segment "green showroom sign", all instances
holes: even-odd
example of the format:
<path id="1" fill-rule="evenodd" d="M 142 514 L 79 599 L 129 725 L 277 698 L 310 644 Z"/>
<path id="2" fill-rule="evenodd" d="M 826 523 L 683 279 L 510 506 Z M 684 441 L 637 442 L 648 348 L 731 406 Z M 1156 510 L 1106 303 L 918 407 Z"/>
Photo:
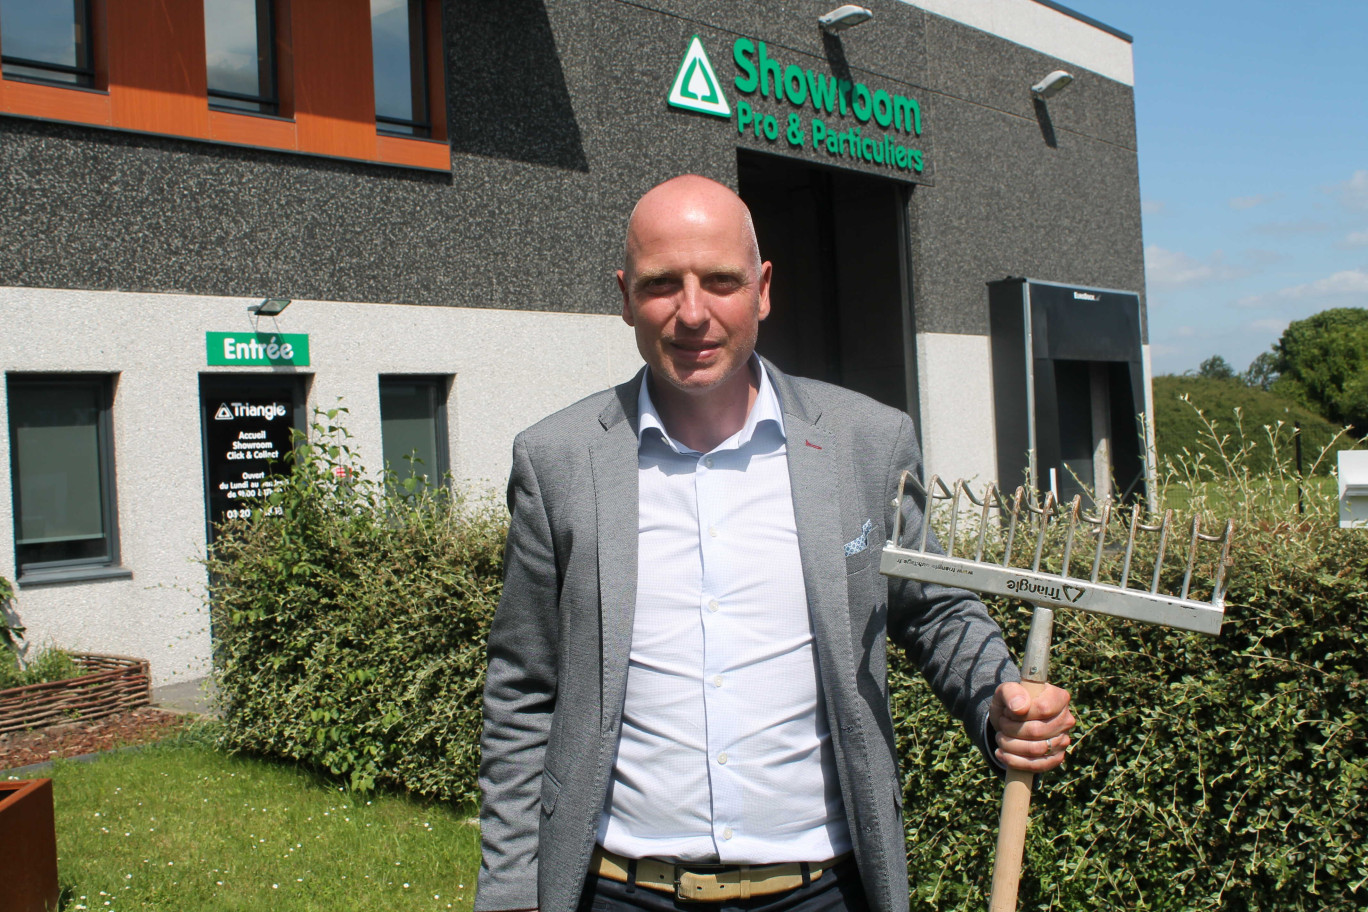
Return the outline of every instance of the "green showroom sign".
<path id="1" fill-rule="evenodd" d="M 211 366 L 309 366 L 309 336 L 305 334 L 206 332 L 207 363 Z"/>
<path id="2" fill-rule="evenodd" d="M 900 171 L 923 172 L 926 153 L 903 143 L 922 135 L 922 114 L 917 99 L 826 73 L 782 63 L 769 55 L 766 44 L 741 36 L 733 41 L 732 56 L 737 72 L 732 84 L 739 94 L 734 113 L 698 35 L 693 37 L 674 79 L 668 101 L 673 107 L 733 120 L 739 135 L 751 134 L 770 143 L 786 142 L 790 147 L 824 152 L 828 156 Z M 780 106 L 777 114 L 761 107 Z"/>

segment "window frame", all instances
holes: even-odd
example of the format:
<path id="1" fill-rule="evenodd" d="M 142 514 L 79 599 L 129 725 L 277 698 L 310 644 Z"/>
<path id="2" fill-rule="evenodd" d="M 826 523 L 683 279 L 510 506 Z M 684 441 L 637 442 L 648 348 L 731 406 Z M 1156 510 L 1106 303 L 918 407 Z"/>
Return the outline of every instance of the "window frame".
<path id="1" fill-rule="evenodd" d="M 213 89 L 208 83 L 209 74 L 206 61 L 206 94 L 210 110 L 236 114 L 264 116 L 280 116 L 282 107 L 281 96 L 280 49 L 279 45 L 281 12 L 277 0 L 255 0 L 257 11 L 258 84 L 263 83 L 263 75 L 269 75 L 269 91 L 260 95 L 253 95 Z M 216 99 L 254 103 L 260 107 L 256 110 L 240 107 L 220 102 L 216 103 Z M 209 50 L 206 37 L 206 60 Z"/>
<path id="2" fill-rule="evenodd" d="M 413 385 L 425 385 L 431 392 L 433 408 L 433 420 L 437 466 L 423 473 L 429 480 L 426 490 L 432 492 L 443 490 L 447 487 L 451 471 L 449 445 L 448 403 L 453 380 L 452 375 L 432 374 L 398 374 L 389 373 L 378 375 L 377 392 L 379 409 L 381 440 L 382 468 L 388 476 L 391 466 L 384 458 L 385 419 L 383 410 L 384 392 L 387 383 L 403 383 Z M 398 468 L 393 471 L 398 476 Z"/>
<path id="3" fill-rule="evenodd" d="M 429 0 L 406 0 L 409 12 L 409 50 L 410 94 L 416 108 L 420 100 L 422 105 L 422 119 L 405 119 L 381 115 L 377 107 L 375 114 L 377 134 L 384 136 L 414 139 L 430 139 L 433 135 L 433 110 L 432 73 L 430 62 L 431 48 Z M 374 31 L 372 27 L 372 79 L 374 80 Z"/>
<path id="4" fill-rule="evenodd" d="M 21 587 L 104 578 L 131 578 L 132 572 L 122 566 L 119 533 L 113 422 L 112 414 L 117 374 L 83 373 L 8 372 L 6 376 L 6 402 L 10 455 L 10 487 L 12 511 L 16 581 Z M 26 388 L 57 387 L 95 389 L 98 413 L 95 423 L 103 539 L 106 544 L 105 553 L 97 558 L 72 558 L 42 561 L 24 561 L 20 552 L 20 527 L 22 508 L 14 407 L 16 389 Z"/>
<path id="5" fill-rule="evenodd" d="M 99 71 L 93 27 L 96 17 L 94 8 L 98 0 L 80 0 L 82 15 L 81 21 L 73 21 L 73 27 L 79 25 L 84 40 L 76 45 L 78 65 L 72 66 L 10 55 L 3 53 L 3 35 L 0 33 L 0 77 L 4 80 L 73 89 L 97 89 Z M 7 66 L 20 66 L 28 69 L 72 74 L 78 78 L 73 82 L 27 73 L 12 73 L 4 71 Z"/>

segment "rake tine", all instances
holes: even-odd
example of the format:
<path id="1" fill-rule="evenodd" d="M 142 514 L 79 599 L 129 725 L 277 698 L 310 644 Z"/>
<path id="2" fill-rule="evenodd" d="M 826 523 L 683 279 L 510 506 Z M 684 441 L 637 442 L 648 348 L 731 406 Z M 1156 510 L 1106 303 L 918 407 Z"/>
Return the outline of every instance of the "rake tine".
<path id="1" fill-rule="evenodd" d="M 1019 486 L 1014 495 L 1011 506 L 1008 532 L 1004 556 L 1002 562 L 1002 566 L 1009 566 L 1014 543 L 1016 528 L 1021 510 L 1025 500 L 1025 491 L 1024 487 Z"/>
<path id="2" fill-rule="evenodd" d="M 1040 522 L 1037 533 L 1037 542 L 1032 567 L 1032 571 L 1039 571 L 1048 524 L 1056 506 L 1055 493 L 1052 491 L 1047 494 L 1040 510 Z"/>
<path id="3" fill-rule="evenodd" d="M 1221 538 L 1222 544 L 1220 557 L 1216 571 L 1213 589 L 1212 604 L 1217 605 L 1223 604 L 1224 594 L 1225 572 L 1229 558 L 1229 554 L 1233 533 L 1233 519 L 1228 519 Z"/>
<path id="4" fill-rule="evenodd" d="M 984 497 L 982 504 L 982 511 L 980 519 L 980 529 L 975 556 L 975 562 L 982 562 L 988 525 L 991 501 L 995 498 L 997 491 L 995 484 L 990 483 Z"/>
<path id="5" fill-rule="evenodd" d="M 1200 531 L 1200 512 L 1193 516 L 1192 522 L 1191 537 L 1188 556 L 1180 598 L 1186 600 L 1188 596 L 1191 578 L 1196 560 L 1198 544 L 1202 537 Z"/>
<path id="6" fill-rule="evenodd" d="M 1097 583 L 1104 546 L 1105 534 L 1109 524 L 1111 512 L 1111 503 L 1109 499 L 1104 502 L 1098 525 L 1096 549 L 1090 578 L 1091 582 Z"/>
<path id="7" fill-rule="evenodd" d="M 1152 582 L 1150 589 L 1150 593 L 1157 593 L 1169 529 L 1172 517 L 1172 509 L 1165 509 L 1159 528 L 1159 538 Z"/>
<path id="8" fill-rule="evenodd" d="M 1079 519 L 1081 507 L 1081 495 L 1076 495 L 1073 499 L 1070 506 L 1070 520 L 1063 555 L 1060 575 L 1065 577 L 1069 575 L 1069 566 L 1076 528 Z"/>
<path id="9" fill-rule="evenodd" d="M 932 515 L 934 508 L 934 488 L 939 481 L 939 476 L 933 475 L 928 484 L 924 495 L 925 501 L 925 507 L 918 550 L 925 552 L 928 535 L 932 522 Z"/>
<path id="10" fill-rule="evenodd" d="M 1133 507 L 1120 584 L 1120 588 L 1125 589 L 1127 585 L 1134 545 L 1139 523 L 1140 506 L 1136 503 Z"/>
<path id="11" fill-rule="evenodd" d="M 900 476 L 898 492 L 893 502 L 895 513 L 891 542 L 896 545 L 900 543 L 901 539 L 902 515 L 902 502 L 905 496 L 907 483 L 911 475 L 910 471 L 904 470 Z"/>
<path id="12" fill-rule="evenodd" d="M 965 486 L 965 482 L 961 479 L 956 481 L 953 486 L 953 495 L 951 503 L 951 517 L 949 529 L 949 540 L 946 552 L 948 556 L 954 556 L 957 537 L 958 509 L 961 493 Z"/>

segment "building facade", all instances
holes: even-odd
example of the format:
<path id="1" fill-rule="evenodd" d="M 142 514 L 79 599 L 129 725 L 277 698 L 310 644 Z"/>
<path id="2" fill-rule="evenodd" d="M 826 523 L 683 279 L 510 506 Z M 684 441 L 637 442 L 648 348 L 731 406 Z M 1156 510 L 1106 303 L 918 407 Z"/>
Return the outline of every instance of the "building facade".
<path id="1" fill-rule="evenodd" d="M 316 407 L 346 406 L 348 429 L 368 468 L 416 451 L 426 473 L 502 488 L 515 432 L 553 410 L 633 374 L 640 364 L 614 281 L 629 209 L 644 190 L 675 173 L 699 172 L 736 188 L 752 207 L 764 256 L 774 262 L 773 315 L 761 328 L 760 349 L 785 369 L 850 386 L 912 413 L 922 435 L 929 473 L 987 481 L 1020 469 L 1067 495 L 1070 478 L 1140 492 L 1135 459 L 1108 461 L 1108 451 L 1136 451 L 1134 409 L 1149 395 L 1131 39 L 1116 30 L 1043 0 L 866 0 L 873 18 L 843 30 L 818 26 L 833 2 L 662 0 L 196 0 L 83 0 L 54 19 L 41 3 L 0 6 L 0 371 L 0 574 L 17 582 L 15 606 L 32 642 L 149 657 L 157 684 L 205 676 L 211 661 L 202 558 L 211 527 L 280 469 L 270 458 Z M 1043 460 L 1006 458 L 1027 444 Z M 1035 306 L 1057 287 L 1063 303 Z"/>

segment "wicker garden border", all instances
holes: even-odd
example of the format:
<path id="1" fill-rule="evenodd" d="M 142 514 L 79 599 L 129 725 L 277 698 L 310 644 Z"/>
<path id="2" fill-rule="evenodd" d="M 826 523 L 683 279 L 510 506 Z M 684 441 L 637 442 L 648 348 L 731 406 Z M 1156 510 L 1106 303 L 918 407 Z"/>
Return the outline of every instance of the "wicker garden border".
<path id="1" fill-rule="evenodd" d="M 58 723 L 101 718 L 151 703 L 150 665 L 147 660 L 120 656 L 90 653 L 74 653 L 71 658 L 88 673 L 65 680 L 0 690 L 0 734 L 42 727 Z"/>

